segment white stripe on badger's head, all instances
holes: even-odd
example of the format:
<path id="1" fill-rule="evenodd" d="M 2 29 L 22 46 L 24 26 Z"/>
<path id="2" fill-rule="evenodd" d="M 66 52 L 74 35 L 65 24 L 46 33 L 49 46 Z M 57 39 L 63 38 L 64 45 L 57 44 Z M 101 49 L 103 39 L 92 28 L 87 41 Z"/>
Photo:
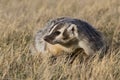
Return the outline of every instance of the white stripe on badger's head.
<path id="1" fill-rule="evenodd" d="M 75 24 L 69 23 L 61 22 L 53 26 L 48 35 L 44 36 L 44 40 L 49 43 L 52 44 L 60 44 L 65 46 L 68 47 L 71 45 L 74 45 L 75 43 L 75 46 L 78 41 L 77 36 L 78 38 L 78 33 L 77 26 Z"/>
<path id="2" fill-rule="evenodd" d="M 50 35 L 53 31 L 54 29 L 55 31 L 55 28 L 59 25 L 57 24 L 53 24 L 49 32 Z"/>

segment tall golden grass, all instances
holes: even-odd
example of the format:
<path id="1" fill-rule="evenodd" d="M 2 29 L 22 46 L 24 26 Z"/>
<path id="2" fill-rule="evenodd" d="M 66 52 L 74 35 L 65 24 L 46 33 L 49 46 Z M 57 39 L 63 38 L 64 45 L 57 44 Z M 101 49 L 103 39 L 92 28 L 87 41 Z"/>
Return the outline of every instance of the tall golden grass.
<path id="1" fill-rule="evenodd" d="M 0 54 L 0 80 L 120 80 L 120 1 L 118 0 L 0 0 Z M 58 59 L 56 63 L 52 65 L 50 65 L 48 60 L 46 57 L 41 63 L 41 59 L 39 54 L 37 55 L 30 55 L 29 48 L 29 47 L 32 42 L 33 38 L 33 34 L 42 27 L 44 27 L 45 23 L 50 19 L 59 17 L 63 17 L 64 16 L 78 18 L 86 21 L 93 25 L 93 26 L 101 31 L 106 36 L 109 47 L 109 49 L 106 56 L 101 60 L 98 59 L 98 57 L 93 58 L 93 59 L 88 62 L 78 63 L 79 58 L 76 59 L 74 64 L 72 65 L 68 65 L 63 63 L 64 59 L 60 60 Z"/>

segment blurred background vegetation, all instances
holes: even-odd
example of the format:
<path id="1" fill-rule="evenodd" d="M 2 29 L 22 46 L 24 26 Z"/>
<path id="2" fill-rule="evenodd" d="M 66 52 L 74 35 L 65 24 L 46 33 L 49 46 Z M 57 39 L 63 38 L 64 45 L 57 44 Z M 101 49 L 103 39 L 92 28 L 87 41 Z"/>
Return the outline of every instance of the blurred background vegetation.
<path id="1" fill-rule="evenodd" d="M 0 42 L 0 80 L 120 80 L 120 1 L 118 0 L 0 0 L 0 37 L 1 35 Z M 106 56 L 103 60 L 99 62 L 100 61 L 96 58 L 90 62 L 89 63 L 75 64 L 71 67 L 67 65 L 66 65 L 60 61 L 53 65 L 48 65 L 47 60 L 46 58 L 43 62 L 41 62 L 40 55 L 33 56 L 29 54 L 29 47 L 32 42 L 34 34 L 37 31 L 42 27 L 44 27 L 45 23 L 49 20 L 54 18 L 63 17 L 65 17 L 63 16 L 78 18 L 86 21 L 93 25 L 93 26 L 101 31 L 105 36 L 110 47 L 108 53 L 112 55 Z"/>

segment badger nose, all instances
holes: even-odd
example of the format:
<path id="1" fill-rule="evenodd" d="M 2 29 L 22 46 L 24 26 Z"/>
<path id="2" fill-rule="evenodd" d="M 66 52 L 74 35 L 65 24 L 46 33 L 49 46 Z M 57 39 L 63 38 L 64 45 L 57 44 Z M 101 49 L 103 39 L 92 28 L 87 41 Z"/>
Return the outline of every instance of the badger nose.
<path id="1" fill-rule="evenodd" d="M 43 39 L 46 41 L 48 41 L 49 40 L 47 36 L 46 35 Z"/>

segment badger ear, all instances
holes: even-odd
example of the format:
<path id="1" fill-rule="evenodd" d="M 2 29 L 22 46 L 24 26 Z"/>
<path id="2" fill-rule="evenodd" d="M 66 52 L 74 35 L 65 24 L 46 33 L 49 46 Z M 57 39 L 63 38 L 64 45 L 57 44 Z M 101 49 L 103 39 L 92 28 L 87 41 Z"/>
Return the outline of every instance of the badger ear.
<path id="1" fill-rule="evenodd" d="M 68 30 L 74 34 L 77 30 L 77 26 L 75 24 L 71 24 L 68 29 Z"/>
<path id="2" fill-rule="evenodd" d="M 78 32 L 77 25 L 73 24 L 71 24 L 68 29 L 68 31 L 71 36 L 78 37 Z"/>

